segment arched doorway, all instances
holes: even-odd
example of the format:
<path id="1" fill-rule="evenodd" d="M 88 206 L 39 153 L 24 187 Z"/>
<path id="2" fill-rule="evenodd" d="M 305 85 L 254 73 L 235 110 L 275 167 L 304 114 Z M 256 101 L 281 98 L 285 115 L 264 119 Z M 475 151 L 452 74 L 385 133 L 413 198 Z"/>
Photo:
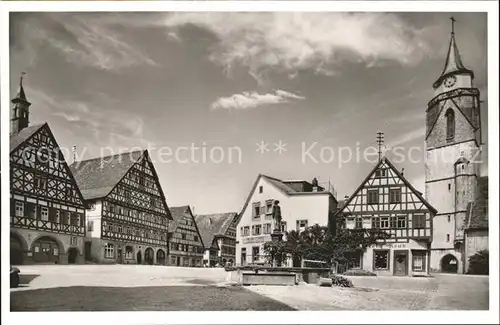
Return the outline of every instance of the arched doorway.
<path id="1" fill-rule="evenodd" d="M 38 239 L 32 244 L 33 260 L 36 263 L 53 263 L 57 264 L 59 261 L 59 255 L 60 249 L 59 245 L 56 240 L 52 238 L 47 236 L 43 236 Z"/>
<path id="2" fill-rule="evenodd" d="M 23 264 L 24 254 L 24 246 L 22 241 L 18 234 L 12 233 L 10 235 L 10 264 L 13 265 L 19 265 Z"/>
<path id="3" fill-rule="evenodd" d="M 142 264 L 142 255 L 141 251 L 138 251 L 137 254 L 137 264 Z"/>
<path id="4" fill-rule="evenodd" d="M 78 253 L 78 249 L 74 247 L 70 247 L 68 251 L 68 264 L 75 264 L 77 260 Z"/>
<path id="5" fill-rule="evenodd" d="M 441 268 L 442 272 L 447 273 L 457 273 L 458 269 L 458 260 L 453 255 L 449 254 L 443 257 L 441 261 Z"/>
<path id="6" fill-rule="evenodd" d="M 165 252 L 161 249 L 160 248 L 157 252 L 156 257 L 157 264 L 161 265 L 165 265 L 165 257 L 166 259 Z"/>
<path id="7" fill-rule="evenodd" d="M 146 264 L 153 265 L 154 263 L 154 252 L 152 248 L 147 248 L 145 251 L 145 260 Z"/>

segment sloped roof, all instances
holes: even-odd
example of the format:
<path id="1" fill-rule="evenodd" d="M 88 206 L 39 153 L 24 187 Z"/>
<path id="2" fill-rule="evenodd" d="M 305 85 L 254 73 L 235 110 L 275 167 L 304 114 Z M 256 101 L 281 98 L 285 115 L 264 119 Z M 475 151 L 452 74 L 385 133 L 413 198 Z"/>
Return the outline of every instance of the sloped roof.
<path id="1" fill-rule="evenodd" d="M 359 186 L 348 199 L 344 201 L 344 205 L 336 211 L 335 216 L 341 213 L 344 209 L 353 199 L 357 194 L 363 187 L 365 183 L 369 180 L 373 173 L 378 169 L 381 164 L 385 162 L 396 174 L 403 182 L 408 188 L 410 188 L 417 197 L 428 209 L 434 213 L 438 212 L 434 207 L 427 202 L 420 191 L 416 190 L 413 186 L 397 169 L 390 161 L 385 155 L 374 167 L 364 180 L 363 180 Z"/>
<path id="2" fill-rule="evenodd" d="M 455 36 L 454 32 L 452 32 L 444 68 L 440 76 L 434 84 L 434 87 L 437 88 L 443 79 L 452 74 L 461 72 L 473 74 L 473 72 L 465 67 L 462 61 L 460 53 L 456 43 Z"/>
<path id="3" fill-rule="evenodd" d="M 481 229 L 488 228 L 488 176 L 478 178 L 477 184 L 478 190 L 476 199 L 474 202 L 470 202 L 467 207 L 467 214 L 468 218 L 467 223 L 467 229 Z"/>
<path id="4" fill-rule="evenodd" d="M 74 162 L 70 167 L 83 195 L 86 200 L 106 197 L 116 185 L 125 175 L 128 171 L 140 158 L 144 154 L 145 150 L 139 150 L 115 155 Z"/>
<path id="5" fill-rule="evenodd" d="M 195 218 L 193 215 L 189 205 L 184 205 L 186 206 L 173 207 L 169 207 L 173 220 L 170 224 L 169 231 L 170 232 L 175 232 L 178 226 L 186 213 L 190 214 L 194 222 L 195 227 L 197 231 L 203 246 L 205 246 L 203 239 L 203 237 L 198 226 Z"/>
<path id="6" fill-rule="evenodd" d="M 14 151 L 22 144 L 32 136 L 39 130 L 44 126 L 48 124 L 46 123 L 43 123 L 39 124 L 35 124 L 31 126 L 29 126 L 21 130 L 20 132 L 16 133 L 10 135 L 10 154 Z"/>
<path id="7" fill-rule="evenodd" d="M 206 248 L 212 243 L 215 236 L 223 236 L 226 232 L 234 219 L 238 214 L 235 212 L 230 212 L 226 213 L 221 213 L 202 215 L 196 215 L 195 219 L 197 226 Z"/>

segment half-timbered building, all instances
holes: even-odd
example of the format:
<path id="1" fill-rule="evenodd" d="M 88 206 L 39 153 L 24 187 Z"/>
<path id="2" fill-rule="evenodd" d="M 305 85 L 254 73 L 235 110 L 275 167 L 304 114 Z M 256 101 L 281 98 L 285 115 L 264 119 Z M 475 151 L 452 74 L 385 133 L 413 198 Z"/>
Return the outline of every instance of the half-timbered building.
<path id="1" fill-rule="evenodd" d="M 204 266 L 222 266 L 235 263 L 236 247 L 236 228 L 239 218 L 238 212 L 230 212 L 228 213 L 220 213 L 204 215 L 197 215 L 195 218 L 196 222 L 203 240 L 205 250 L 203 260 Z"/>
<path id="2" fill-rule="evenodd" d="M 429 271 L 430 259 L 430 246 L 432 238 L 432 219 L 436 211 L 394 166 L 387 158 L 383 157 L 366 178 L 339 210 L 336 215 L 344 221 L 344 227 L 348 229 L 377 229 L 389 235 L 387 238 L 378 240 L 377 244 L 367 249 L 364 253 L 360 252 L 349 267 L 353 269 L 365 269 L 381 275 L 427 275 Z"/>
<path id="3" fill-rule="evenodd" d="M 182 206 L 178 207 L 171 207 L 170 209 L 173 219 L 170 225 L 169 231 L 171 234 L 169 249 L 169 265 L 174 266 L 197 267 L 201 267 L 203 258 L 204 250 L 203 240 L 198 229 L 193 213 L 189 206 Z"/>
<path id="4" fill-rule="evenodd" d="M 89 208 L 87 212 L 87 240 L 85 244 L 85 257 L 99 263 L 150 264 L 166 265 L 168 248 L 168 226 L 172 218 L 156 172 L 147 150 L 143 150 L 87 160 L 74 162 L 71 167 L 78 185 Z"/>
<path id="5" fill-rule="evenodd" d="M 10 242 L 11 264 L 52 263 L 60 264 L 84 262 L 85 210 L 84 200 L 54 136 L 48 124 L 38 124 L 29 126 L 29 108 L 31 104 L 27 99 L 21 80 L 16 97 L 12 100 L 13 106 L 12 111 L 10 143 Z"/>

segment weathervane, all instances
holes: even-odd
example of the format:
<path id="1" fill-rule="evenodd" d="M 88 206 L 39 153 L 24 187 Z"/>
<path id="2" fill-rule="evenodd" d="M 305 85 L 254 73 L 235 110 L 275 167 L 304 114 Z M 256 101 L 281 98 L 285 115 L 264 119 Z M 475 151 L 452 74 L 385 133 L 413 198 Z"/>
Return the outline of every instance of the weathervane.
<path id="1" fill-rule="evenodd" d="M 451 17 L 450 18 L 451 22 L 452 20 L 452 34 L 454 34 L 454 27 L 456 20 L 453 16 Z"/>

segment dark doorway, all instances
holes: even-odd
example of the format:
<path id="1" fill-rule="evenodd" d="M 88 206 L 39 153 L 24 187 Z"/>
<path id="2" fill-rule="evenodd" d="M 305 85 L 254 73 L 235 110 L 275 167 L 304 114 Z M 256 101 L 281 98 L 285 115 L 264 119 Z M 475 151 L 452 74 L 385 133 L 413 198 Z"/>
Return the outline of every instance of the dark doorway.
<path id="1" fill-rule="evenodd" d="M 164 265 L 165 265 L 165 257 L 166 259 L 165 252 L 161 249 L 160 248 L 157 252 L 157 256 L 156 261 L 157 259 L 157 264 Z"/>
<path id="2" fill-rule="evenodd" d="M 449 254 L 443 257 L 441 261 L 441 268 L 442 272 L 447 273 L 457 273 L 458 269 L 458 261 L 453 255 Z"/>
<path id="3" fill-rule="evenodd" d="M 117 264 L 122 264 L 123 262 L 123 253 L 121 248 L 117 250 Z"/>
<path id="4" fill-rule="evenodd" d="M 141 251 L 138 251 L 137 254 L 137 264 L 142 264 L 142 256 Z"/>
<path id="5" fill-rule="evenodd" d="M 176 264 L 177 266 L 181 266 L 181 257 L 178 256 L 176 260 Z"/>
<path id="6" fill-rule="evenodd" d="M 77 259 L 78 254 L 78 250 L 76 248 L 72 247 L 68 250 L 68 264 L 75 264 Z"/>
<path id="7" fill-rule="evenodd" d="M 13 265 L 19 265 L 23 264 L 23 247 L 21 241 L 16 234 L 11 234 L 10 237 L 10 264 Z"/>
<path id="8" fill-rule="evenodd" d="M 90 261 L 91 259 L 91 242 L 85 242 L 84 255 L 85 253 L 85 260 Z"/>
<path id="9" fill-rule="evenodd" d="M 394 275 L 401 276 L 403 276 L 408 274 L 408 251 L 394 251 Z"/>
<path id="10" fill-rule="evenodd" d="M 33 255 L 33 259 L 35 263 L 52 263 L 57 264 L 59 261 L 59 246 L 57 242 L 51 237 L 46 236 L 40 238 L 33 243 L 32 249 Z"/>
<path id="11" fill-rule="evenodd" d="M 154 252 L 152 248 L 147 248 L 145 251 L 145 260 L 146 264 L 153 265 L 154 263 Z"/>

